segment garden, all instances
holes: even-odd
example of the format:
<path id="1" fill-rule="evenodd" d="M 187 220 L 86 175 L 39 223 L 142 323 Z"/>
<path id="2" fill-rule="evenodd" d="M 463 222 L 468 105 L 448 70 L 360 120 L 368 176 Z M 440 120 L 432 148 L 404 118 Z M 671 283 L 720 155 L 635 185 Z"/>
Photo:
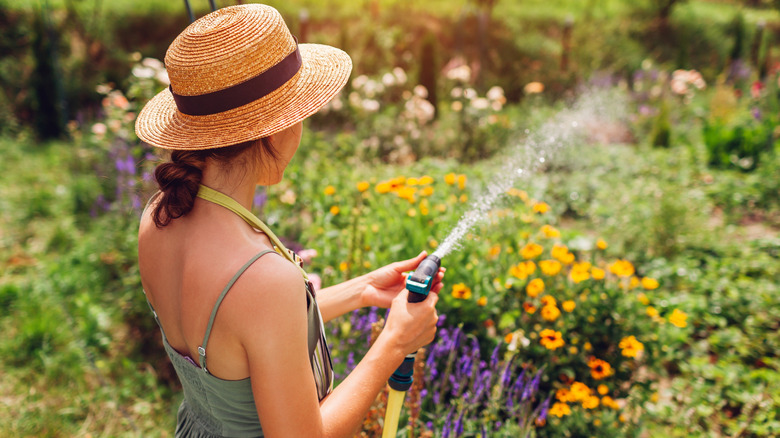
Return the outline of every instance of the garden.
<path id="1" fill-rule="evenodd" d="M 396 261 L 445 248 L 446 283 L 440 294 L 438 331 L 435 340 L 416 356 L 414 384 L 406 396 L 398 437 L 768 437 L 780 435 L 780 116 L 780 5 L 773 1 L 657 0 L 468 0 L 448 1 L 368 0 L 357 2 L 297 0 L 274 3 L 300 40 L 340 46 L 352 56 L 355 70 L 342 93 L 306 122 L 301 145 L 280 184 L 257 188 L 253 211 L 302 257 L 316 287 L 331 285 Z M 0 0 L 0 79 L 0 435 L 32 437 L 172 436 L 181 390 L 144 297 L 138 273 L 136 235 L 140 211 L 156 187 L 152 174 L 162 156 L 136 138 L 133 121 L 145 102 L 168 84 L 162 61 L 167 45 L 189 22 L 184 2 L 53 0 L 32 3 Z M 337 383 L 356 365 L 383 327 L 385 310 L 368 307 L 326 324 Z M 381 437 L 387 393 L 378 396 L 357 436 Z M 208 13 L 208 2 L 191 1 L 196 17 Z"/>

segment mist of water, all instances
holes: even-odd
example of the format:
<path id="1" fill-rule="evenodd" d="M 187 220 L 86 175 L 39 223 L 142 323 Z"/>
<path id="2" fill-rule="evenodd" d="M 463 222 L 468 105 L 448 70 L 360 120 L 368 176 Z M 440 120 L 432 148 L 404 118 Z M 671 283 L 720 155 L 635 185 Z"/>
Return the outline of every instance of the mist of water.
<path id="1" fill-rule="evenodd" d="M 500 158 L 501 165 L 482 193 L 475 197 L 466 212 L 433 254 L 441 258 L 458 249 L 462 240 L 473 227 L 486 219 L 490 211 L 503 196 L 520 180 L 527 180 L 542 167 L 552 165 L 565 154 L 571 153 L 574 145 L 583 142 L 587 133 L 599 130 L 602 126 L 618 119 L 625 114 L 625 102 L 613 92 L 601 90 L 583 92 L 572 104 L 557 113 L 532 132 L 526 131 L 527 138 L 510 148 Z"/>

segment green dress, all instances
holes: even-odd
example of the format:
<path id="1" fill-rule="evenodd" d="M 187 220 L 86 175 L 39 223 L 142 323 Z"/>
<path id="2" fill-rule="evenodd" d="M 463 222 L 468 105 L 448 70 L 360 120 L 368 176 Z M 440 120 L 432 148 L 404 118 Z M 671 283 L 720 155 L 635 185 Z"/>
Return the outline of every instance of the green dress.
<path id="1" fill-rule="evenodd" d="M 332 390 L 333 382 L 332 364 L 322 320 L 313 289 L 295 254 L 286 249 L 275 235 L 256 217 L 230 197 L 202 185 L 197 196 L 235 211 L 252 226 L 266 233 L 274 244 L 276 251 L 265 250 L 251 258 L 233 277 L 220 294 L 213 308 L 202 344 L 198 349 L 199 355 L 198 362 L 172 348 L 162 332 L 163 345 L 183 386 L 184 399 L 177 414 L 176 437 L 259 437 L 263 436 L 252 391 L 250 378 L 239 380 L 223 380 L 209 373 L 206 358 L 209 337 L 220 304 L 235 282 L 255 261 L 269 253 L 280 255 L 297 264 L 301 270 L 306 289 L 308 321 L 308 344 L 310 361 L 320 401 Z M 152 309 L 155 319 L 162 330 L 156 312 Z"/>

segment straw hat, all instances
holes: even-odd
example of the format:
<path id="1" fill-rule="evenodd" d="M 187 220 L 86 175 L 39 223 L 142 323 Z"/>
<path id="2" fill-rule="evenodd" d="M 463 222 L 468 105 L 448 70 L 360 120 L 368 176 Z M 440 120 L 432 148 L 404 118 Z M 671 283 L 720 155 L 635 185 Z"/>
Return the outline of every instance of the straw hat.
<path id="1" fill-rule="evenodd" d="M 283 130 L 312 115 L 336 95 L 347 82 L 352 66 L 351 60 L 345 52 L 329 46 L 316 44 L 297 44 L 278 11 L 271 7 L 256 3 L 222 8 L 193 22 L 170 45 L 164 59 L 171 85 L 148 102 L 138 116 L 135 127 L 138 137 L 151 145 L 166 149 L 195 150 L 222 147 L 265 137 Z"/>

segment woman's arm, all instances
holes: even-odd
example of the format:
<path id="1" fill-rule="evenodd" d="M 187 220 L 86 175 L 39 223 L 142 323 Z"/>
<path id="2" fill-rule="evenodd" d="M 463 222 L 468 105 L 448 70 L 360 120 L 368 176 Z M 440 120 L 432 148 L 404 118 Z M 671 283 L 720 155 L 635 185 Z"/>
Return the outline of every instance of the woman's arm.
<path id="1" fill-rule="evenodd" d="M 317 299 L 324 321 L 328 321 L 356 309 L 369 306 L 388 308 L 393 299 L 405 288 L 405 272 L 413 271 L 427 256 L 427 252 L 423 252 L 414 258 L 392 263 L 369 273 L 330 287 L 323 289 L 317 293 Z M 433 282 L 432 291 L 438 293 L 442 286 L 441 282 L 446 268 L 441 268 Z"/>
<path id="2" fill-rule="evenodd" d="M 429 343 L 435 334 L 437 317 L 435 307 L 438 298 L 436 294 L 421 303 L 406 303 L 408 291 L 397 294 L 384 330 L 364 358 L 347 378 L 322 402 L 318 402 L 313 375 L 308 357 L 306 303 L 305 292 L 296 267 L 285 260 L 270 260 L 252 266 L 231 289 L 230 315 L 232 327 L 241 327 L 238 337 L 246 352 L 254 395 L 260 420 L 266 437 L 352 437 L 358 429 L 371 405 L 391 374 L 407 354 Z M 262 290 L 258 293 L 256 284 L 263 284 Z"/>

